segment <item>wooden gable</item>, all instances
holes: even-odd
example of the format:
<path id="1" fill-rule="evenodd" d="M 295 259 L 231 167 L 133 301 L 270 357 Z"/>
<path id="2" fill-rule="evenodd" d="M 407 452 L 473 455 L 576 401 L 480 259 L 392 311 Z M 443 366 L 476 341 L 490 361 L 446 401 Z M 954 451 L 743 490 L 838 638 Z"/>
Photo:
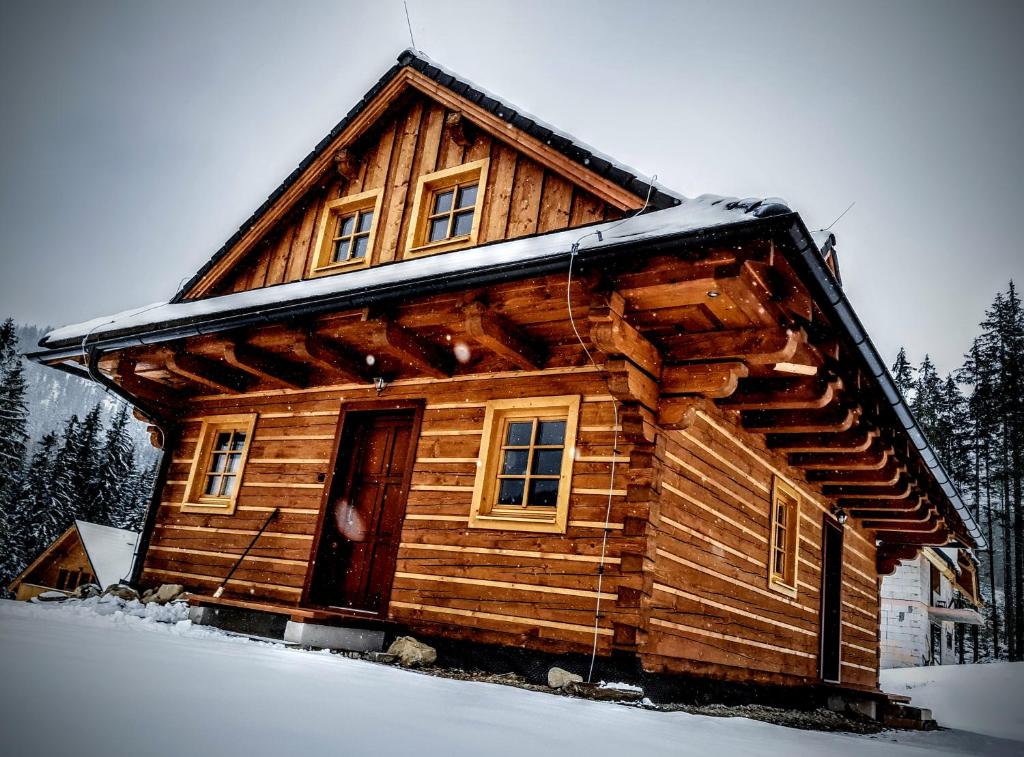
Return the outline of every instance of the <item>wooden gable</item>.
<path id="1" fill-rule="evenodd" d="M 255 222 L 185 293 L 184 299 L 209 297 L 301 280 L 313 275 L 316 240 L 330 202 L 375 191 L 380 193 L 380 210 L 368 260 L 371 266 L 403 259 L 413 211 L 415 190 L 420 177 L 476 161 L 486 161 L 487 170 L 476 245 L 544 233 L 620 217 L 624 211 L 640 209 L 644 200 L 458 95 L 411 69 L 405 69 L 363 109 L 363 118 L 356 119 Z"/>

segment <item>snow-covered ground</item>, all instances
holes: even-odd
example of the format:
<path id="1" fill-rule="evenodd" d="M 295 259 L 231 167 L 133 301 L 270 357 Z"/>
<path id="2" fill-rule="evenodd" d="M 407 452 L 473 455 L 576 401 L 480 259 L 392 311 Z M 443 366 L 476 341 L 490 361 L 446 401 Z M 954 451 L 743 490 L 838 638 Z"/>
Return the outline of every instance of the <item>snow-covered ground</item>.
<path id="1" fill-rule="evenodd" d="M 973 729 L 1020 736 L 1018 729 L 995 729 L 990 718 L 979 715 L 980 728 L 966 714 L 989 702 L 966 697 L 959 730 L 930 733 L 884 733 L 874 737 L 799 731 L 739 718 L 719 718 L 652 711 L 615 704 L 586 701 L 486 683 L 450 680 L 323 653 L 308 652 L 232 637 L 176 619 L 173 610 L 136 608 L 129 614 L 101 602 L 77 609 L 0 601 L 0 753 L 15 756 L 74 754 L 80 757 L 231 755 L 433 755 L 566 756 L 679 755 L 847 755 L 851 757 L 924 757 L 928 755 L 1021 755 L 1024 742 L 970 733 Z M 1006 673 L 1018 693 L 1020 674 L 1017 667 Z M 915 698 L 930 686 L 914 689 Z"/>

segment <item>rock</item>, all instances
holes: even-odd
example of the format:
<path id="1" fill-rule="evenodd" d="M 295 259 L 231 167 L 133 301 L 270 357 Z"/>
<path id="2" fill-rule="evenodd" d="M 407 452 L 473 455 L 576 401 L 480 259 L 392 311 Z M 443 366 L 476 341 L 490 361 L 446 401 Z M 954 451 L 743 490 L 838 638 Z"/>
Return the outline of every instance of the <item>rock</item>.
<path id="1" fill-rule="evenodd" d="M 61 602 L 66 600 L 68 596 L 62 592 L 58 591 L 44 591 L 33 598 L 34 601 L 43 602 Z"/>
<path id="2" fill-rule="evenodd" d="M 547 678 L 548 686 L 557 689 L 562 689 L 571 683 L 583 683 L 582 676 L 575 674 L 558 667 L 552 667 L 548 672 Z"/>
<path id="3" fill-rule="evenodd" d="M 643 699 L 643 691 L 639 687 L 619 688 L 579 682 L 572 682 L 567 684 L 564 690 L 568 693 L 581 697 L 599 701 L 635 702 Z"/>
<path id="4" fill-rule="evenodd" d="M 126 602 L 139 599 L 139 595 L 137 591 L 127 585 L 121 584 L 112 584 L 103 591 L 103 596 L 112 595 Z"/>
<path id="5" fill-rule="evenodd" d="M 73 591 L 71 596 L 75 598 L 82 599 L 90 598 L 100 596 L 102 593 L 100 587 L 95 584 L 88 583 L 79 586 Z"/>
<path id="6" fill-rule="evenodd" d="M 148 602 L 149 598 L 157 591 L 153 588 L 149 588 L 144 591 L 141 597 L 141 600 L 144 604 Z"/>
<path id="7" fill-rule="evenodd" d="M 395 655 L 384 652 L 369 652 L 364 655 L 367 660 L 374 662 L 385 664 L 395 664 L 399 662 L 399 658 Z"/>
<path id="8" fill-rule="evenodd" d="M 404 636 L 396 639 L 388 649 L 386 654 L 395 656 L 403 667 L 419 667 L 433 664 L 437 658 L 437 653 L 434 648 L 409 636 Z"/>
<path id="9" fill-rule="evenodd" d="M 180 597 L 185 591 L 183 586 L 178 584 L 164 584 L 142 600 L 147 604 L 154 602 L 161 604 L 166 604 Z"/>

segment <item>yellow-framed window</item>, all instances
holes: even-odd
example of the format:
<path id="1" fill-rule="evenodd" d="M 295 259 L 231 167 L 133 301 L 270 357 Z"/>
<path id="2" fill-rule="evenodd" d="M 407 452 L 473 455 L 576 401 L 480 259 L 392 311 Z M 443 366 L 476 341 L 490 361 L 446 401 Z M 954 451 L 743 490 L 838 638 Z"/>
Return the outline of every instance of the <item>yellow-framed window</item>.
<path id="1" fill-rule="evenodd" d="M 768 570 L 769 586 L 777 591 L 793 596 L 797 593 L 797 578 L 798 558 L 800 497 L 797 491 L 776 475 L 773 480 L 771 504 L 769 560 Z"/>
<path id="2" fill-rule="evenodd" d="M 382 191 L 378 189 L 327 202 L 321 216 L 310 275 L 317 276 L 369 265 L 372 254 L 374 241 L 381 211 Z"/>
<path id="3" fill-rule="evenodd" d="M 470 521 L 471 527 L 562 533 L 566 529 L 580 399 L 578 395 L 501 400 L 487 402 L 477 477 L 475 482 Z"/>
<path id="4" fill-rule="evenodd" d="M 204 419 L 195 456 L 194 456 L 182 506 L 182 511 L 225 514 L 233 513 L 237 502 L 256 420 L 256 414 L 212 417 Z"/>
<path id="5" fill-rule="evenodd" d="M 429 254 L 475 245 L 477 241 L 489 160 L 483 159 L 422 176 L 418 179 L 414 197 L 406 251 L 408 255 Z"/>

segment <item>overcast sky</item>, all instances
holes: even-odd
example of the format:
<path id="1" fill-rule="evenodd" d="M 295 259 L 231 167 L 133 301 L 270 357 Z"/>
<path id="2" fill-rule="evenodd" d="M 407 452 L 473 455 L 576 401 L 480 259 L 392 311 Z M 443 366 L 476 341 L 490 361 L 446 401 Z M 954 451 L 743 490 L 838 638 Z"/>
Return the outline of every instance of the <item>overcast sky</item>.
<path id="1" fill-rule="evenodd" d="M 1024 114 L 1024 2 L 562 2 L 525 0 L 497 3 L 408 0 L 418 48 L 459 73 L 686 195 L 707 194 L 784 197 L 813 230 L 827 225 L 853 201 L 855 208 L 836 225 L 847 292 L 886 359 L 905 343 L 915 360 L 930 351 L 944 372 L 958 366 L 987 304 L 1011 277 L 1024 280 L 1024 247 L 1018 238 L 1022 198 Z M 206 261 L 410 43 L 401 0 L 298 2 L 4 2 L 0 32 L 0 312 L 30 323 L 60 325 L 167 298 Z"/>

